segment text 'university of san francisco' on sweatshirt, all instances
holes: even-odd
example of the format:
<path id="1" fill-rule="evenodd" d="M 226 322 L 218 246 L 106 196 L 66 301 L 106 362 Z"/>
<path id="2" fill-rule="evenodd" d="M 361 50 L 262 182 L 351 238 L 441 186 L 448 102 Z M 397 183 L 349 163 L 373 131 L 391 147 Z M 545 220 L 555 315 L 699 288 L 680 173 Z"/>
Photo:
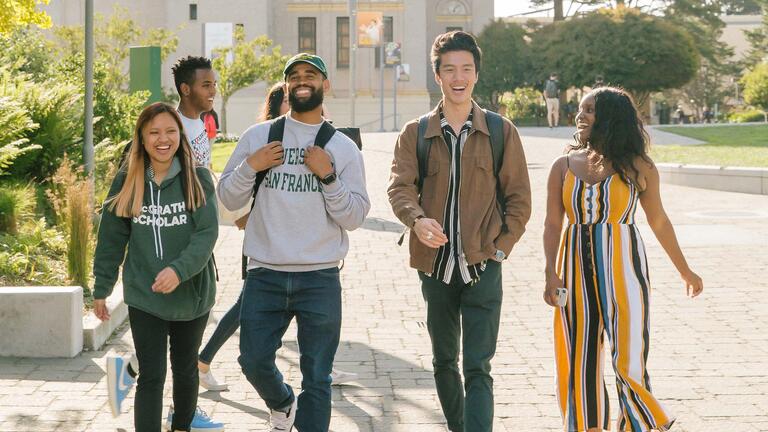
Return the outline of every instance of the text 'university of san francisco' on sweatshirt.
<path id="1" fill-rule="evenodd" d="M 312 271 L 338 266 L 349 250 L 348 232 L 361 226 L 370 209 L 370 202 L 366 190 L 365 175 L 362 155 L 353 141 L 338 131 L 325 146 L 325 151 L 329 153 L 338 178 L 331 185 L 323 185 L 304 163 L 305 148 L 313 145 L 320 126 L 301 123 L 287 115 L 283 139 L 284 157 L 283 164 L 270 169 L 258 191 L 255 204 L 245 229 L 244 254 L 249 257 L 248 269 L 262 267 L 279 271 Z M 246 158 L 267 144 L 270 122 L 255 124 L 243 133 L 219 181 L 217 192 L 222 204 L 232 211 L 245 207 L 251 197 L 257 172 L 246 162 Z"/>

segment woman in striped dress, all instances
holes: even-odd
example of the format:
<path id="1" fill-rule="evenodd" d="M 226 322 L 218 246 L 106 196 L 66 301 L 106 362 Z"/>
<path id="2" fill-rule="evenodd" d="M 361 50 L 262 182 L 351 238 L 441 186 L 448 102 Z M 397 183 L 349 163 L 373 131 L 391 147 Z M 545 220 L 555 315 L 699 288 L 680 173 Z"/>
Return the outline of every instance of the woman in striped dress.
<path id="1" fill-rule="evenodd" d="M 650 227 L 682 277 L 688 295 L 694 297 L 702 292 L 702 279 L 690 270 L 681 251 L 673 229 L 660 200 L 658 171 L 647 154 L 648 138 L 631 97 L 621 89 L 602 87 L 587 94 L 579 105 L 575 142 L 566 154 L 554 161 L 548 180 L 548 195 L 544 239 L 546 262 L 546 281 L 544 300 L 555 308 L 554 330 L 558 402 L 567 432 L 611 430 L 608 397 L 603 378 L 603 342 L 606 335 L 616 376 L 619 405 L 616 431 L 667 431 L 675 419 L 652 394 L 646 366 L 649 344 L 649 302 L 650 288 L 644 245 L 634 219 L 638 203 L 643 207 Z M 557 308 L 557 287 L 567 287 L 567 305 Z M 562 231 L 564 214 L 568 220 L 566 228 Z"/>

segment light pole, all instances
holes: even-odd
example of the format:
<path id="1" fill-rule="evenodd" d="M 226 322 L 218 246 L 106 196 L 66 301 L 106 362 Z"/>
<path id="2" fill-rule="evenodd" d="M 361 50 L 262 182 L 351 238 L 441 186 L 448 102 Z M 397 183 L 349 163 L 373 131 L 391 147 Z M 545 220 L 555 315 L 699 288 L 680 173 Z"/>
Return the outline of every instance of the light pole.
<path id="1" fill-rule="evenodd" d="M 93 0 L 85 0 L 85 72 L 84 129 L 83 158 L 86 175 L 92 180 L 94 165 L 93 128 L 93 96 L 94 90 L 93 86 L 94 44 L 94 25 L 93 21 L 94 11 L 94 5 Z"/>
<path id="2" fill-rule="evenodd" d="M 355 109 L 355 89 L 356 85 L 355 81 L 356 73 L 356 44 L 357 40 L 356 21 L 356 0 L 348 0 L 349 16 L 350 55 L 349 64 L 349 86 L 350 108 L 350 126 L 355 127 L 355 118 L 356 114 Z"/>

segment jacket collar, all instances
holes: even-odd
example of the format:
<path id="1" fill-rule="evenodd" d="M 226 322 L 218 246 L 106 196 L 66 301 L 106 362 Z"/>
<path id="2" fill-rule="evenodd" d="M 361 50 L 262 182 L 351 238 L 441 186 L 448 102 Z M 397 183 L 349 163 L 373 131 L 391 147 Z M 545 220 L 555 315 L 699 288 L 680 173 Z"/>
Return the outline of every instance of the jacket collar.
<path id="1" fill-rule="evenodd" d="M 470 135 L 474 129 L 488 136 L 490 136 L 485 116 L 485 112 L 473 99 L 472 104 L 473 123 L 469 133 Z M 442 130 L 440 124 L 439 110 L 443 102 L 441 101 L 428 115 L 428 125 L 425 134 L 425 138 L 431 138 L 442 135 Z"/>
<path id="2" fill-rule="evenodd" d="M 181 172 L 181 164 L 178 157 L 174 156 L 173 160 L 168 172 L 159 186 L 163 187 L 166 185 Z M 155 181 L 150 176 L 150 166 L 148 161 L 145 171 L 145 181 Z"/>

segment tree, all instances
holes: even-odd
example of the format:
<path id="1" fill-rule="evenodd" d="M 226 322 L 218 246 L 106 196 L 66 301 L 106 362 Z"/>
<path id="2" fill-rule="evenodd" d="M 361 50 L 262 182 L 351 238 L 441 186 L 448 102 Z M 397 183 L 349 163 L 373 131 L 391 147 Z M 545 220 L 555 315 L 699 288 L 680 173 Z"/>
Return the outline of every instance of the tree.
<path id="1" fill-rule="evenodd" d="M 95 63 L 102 65 L 104 70 L 103 84 L 110 89 L 127 90 L 128 76 L 126 68 L 131 46 L 144 45 L 160 46 L 161 50 L 161 61 L 165 60 L 169 54 L 175 52 L 178 46 L 178 37 L 166 29 L 158 28 L 146 30 L 140 27 L 130 16 L 128 9 L 115 5 L 112 15 L 108 18 L 100 14 L 96 14 L 95 37 Z M 60 43 L 63 56 L 70 56 L 84 53 L 84 28 L 80 26 L 64 26 L 55 28 L 54 32 Z"/>
<path id="2" fill-rule="evenodd" d="M 45 12 L 37 10 L 37 5 L 47 5 L 50 0 L 0 0 L 0 35 L 6 35 L 10 34 L 19 28 L 29 25 L 36 25 L 42 28 L 49 28 L 51 25 L 51 18 Z"/>
<path id="3" fill-rule="evenodd" d="M 716 104 L 721 104 L 730 93 L 730 89 L 727 84 L 728 82 L 717 68 L 710 68 L 705 59 L 698 70 L 694 79 L 684 86 L 678 89 L 673 89 L 665 93 L 666 98 L 673 101 L 683 101 L 690 102 L 695 109 L 698 118 L 702 117 L 701 109 L 704 107 L 714 108 Z"/>
<path id="4" fill-rule="evenodd" d="M 743 61 L 743 65 L 748 68 L 753 66 L 768 59 L 768 13 L 764 13 L 762 19 L 762 23 L 760 27 L 751 31 L 745 31 L 745 34 L 749 42 L 751 47 Z M 768 12 L 768 0 L 758 0 L 761 4 L 766 12 Z"/>
<path id="5" fill-rule="evenodd" d="M 744 100 L 749 104 L 758 107 L 764 111 L 768 111 L 768 62 L 764 62 L 756 66 L 742 77 L 741 83 L 744 89 L 743 94 Z"/>
<path id="6" fill-rule="evenodd" d="M 479 79 L 474 91 L 475 97 L 483 104 L 494 110 L 498 108 L 501 95 L 523 85 L 525 83 L 530 66 L 530 55 L 528 46 L 525 40 L 526 32 L 520 25 L 503 21 L 499 19 L 487 25 L 478 36 L 478 43 L 483 49 L 483 61 L 480 72 Z"/>
<path id="7" fill-rule="evenodd" d="M 631 8 L 603 9 L 603 10 L 557 24 L 543 27 L 532 36 L 531 51 L 533 55 L 533 68 L 541 77 L 553 70 L 559 71 L 561 84 L 565 86 L 592 86 L 596 75 L 602 75 L 606 83 L 622 86 L 632 92 L 640 105 L 644 103 L 650 92 L 679 87 L 687 83 L 695 74 L 699 66 L 699 56 L 689 35 L 662 18 L 645 14 Z"/>
<path id="8" fill-rule="evenodd" d="M 245 41 L 245 34 L 243 29 L 237 28 L 234 34 L 234 41 L 233 46 L 214 50 L 213 66 L 218 76 L 218 94 L 222 97 L 221 124 L 223 133 L 227 133 L 226 109 L 229 100 L 236 92 L 253 84 L 258 81 L 265 81 L 271 84 L 278 81 L 282 78 L 282 69 L 288 57 L 281 54 L 280 46 L 272 46 L 273 41 L 262 35 L 250 41 Z"/>

